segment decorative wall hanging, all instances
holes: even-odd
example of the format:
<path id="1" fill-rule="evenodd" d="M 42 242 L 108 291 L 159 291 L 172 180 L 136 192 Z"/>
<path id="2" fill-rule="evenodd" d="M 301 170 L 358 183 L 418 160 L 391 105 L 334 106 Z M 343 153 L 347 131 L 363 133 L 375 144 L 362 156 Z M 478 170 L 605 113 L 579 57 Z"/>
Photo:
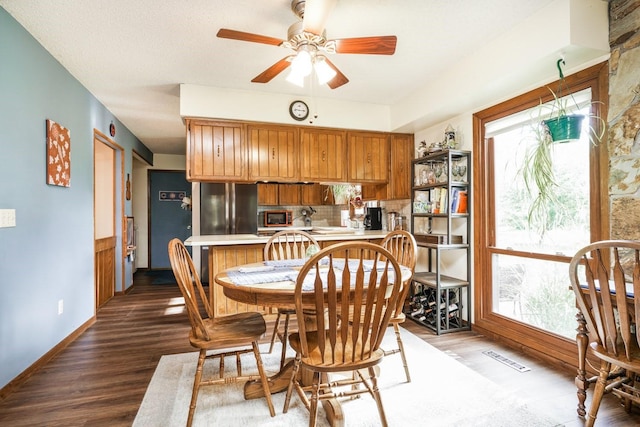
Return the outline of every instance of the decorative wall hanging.
<path id="1" fill-rule="evenodd" d="M 47 166 L 47 184 L 66 187 L 70 187 L 70 130 L 47 118 L 46 123 Z"/>
<path id="2" fill-rule="evenodd" d="M 131 187 L 130 174 L 127 174 L 126 185 L 126 191 L 125 196 L 126 194 L 126 200 L 131 200 Z"/>
<path id="3" fill-rule="evenodd" d="M 159 191 L 159 201 L 180 202 L 182 202 L 183 199 L 186 195 L 186 191 Z"/>

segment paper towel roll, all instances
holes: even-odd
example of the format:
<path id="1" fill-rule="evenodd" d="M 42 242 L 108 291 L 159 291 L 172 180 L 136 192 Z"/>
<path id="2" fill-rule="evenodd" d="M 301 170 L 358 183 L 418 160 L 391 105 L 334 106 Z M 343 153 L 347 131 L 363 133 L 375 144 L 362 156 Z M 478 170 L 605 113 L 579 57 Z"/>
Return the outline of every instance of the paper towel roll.
<path id="1" fill-rule="evenodd" d="M 349 227 L 350 223 L 349 210 L 341 210 L 341 226 Z"/>

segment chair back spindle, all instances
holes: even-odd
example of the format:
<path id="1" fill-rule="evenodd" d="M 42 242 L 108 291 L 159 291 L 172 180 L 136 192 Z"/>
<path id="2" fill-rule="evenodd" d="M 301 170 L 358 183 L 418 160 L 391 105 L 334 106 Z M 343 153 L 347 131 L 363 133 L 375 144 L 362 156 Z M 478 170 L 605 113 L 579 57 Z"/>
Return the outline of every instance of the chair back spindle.
<path id="1" fill-rule="evenodd" d="M 299 230 L 284 230 L 274 234 L 267 242 L 264 249 L 264 260 L 276 260 L 299 259 L 305 258 L 307 249 L 313 245 L 319 247 L 318 243 L 314 237 L 305 231 Z"/>
<path id="2" fill-rule="evenodd" d="M 214 317 L 212 308 L 209 303 L 207 295 L 204 289 L 191 257 L 185 246 L 177 239 L 173 239 L 169 244 L 169 250 L 171 266 L 178 285 L 185 300 L 185 305 L 192 328 L 193 334 L 202 339 L 207 340 L 211 339 L 205 325 L 205 319 Z"/>
<path id="3" fill-rule="evenodd" d="M 370 243 L 347 242 L 330 246 L 310 258 L 299 274 L 295 292 L 296 312 L 298 319 L 302 358 L 308 357 L 310 350 L 316 343 L 309 343 L 305 324 L 303 308 L 306 301 L 312 300 L 316 313 L 326 313 L 326 316 L 317 316 L 317 344 L 322 359 L 321 364 L 356 364 L 371 357 L 379 348 L 393 312 L 387 307 L 395 307 L 402 284 L 400 267 L 391 253 L 380 246 Z M 365 260 L 370 252 L 378 255 L 372 260 Z M 346 258 L 337 258 L 336 254 L 343 256 L 346 252 Z M 349 312 L 352 316 L 349 322 Z"/>

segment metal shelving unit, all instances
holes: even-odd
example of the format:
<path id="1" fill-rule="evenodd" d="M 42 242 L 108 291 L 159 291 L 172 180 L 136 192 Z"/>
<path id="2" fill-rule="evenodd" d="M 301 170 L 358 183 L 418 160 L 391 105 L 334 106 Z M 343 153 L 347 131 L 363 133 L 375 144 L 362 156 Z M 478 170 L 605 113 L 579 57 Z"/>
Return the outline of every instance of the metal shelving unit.
<path id="1" fill-rule="evenodd" d="M 434 152 L 412 161 L 412 198 L 411 229 L 420 250 L 427 251 L 427 270 L 416 272 L 413 279 L 411 300 L 405 312 L 409 318 L 432 329 L 438 334 L 470 329 L 471 307 L 471 257 L 469 240 L 471 236 L 470 220 L 472 211 L 471 152 L 460 150 L 446 149 Z M 456 260 L 463 256 L 466 266 L 466 271 L 449 274 L 444 274 L 443 258 Z M 462 164 L 465 170 L 460 176 L 458 168 Z"/>

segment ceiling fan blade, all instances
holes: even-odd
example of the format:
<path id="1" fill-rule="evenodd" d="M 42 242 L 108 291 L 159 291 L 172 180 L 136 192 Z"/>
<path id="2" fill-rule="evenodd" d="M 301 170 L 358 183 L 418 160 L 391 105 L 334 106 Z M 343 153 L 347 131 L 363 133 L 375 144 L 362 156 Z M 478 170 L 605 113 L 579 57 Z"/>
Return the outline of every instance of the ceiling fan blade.
<path id="1" fill-rule="evenodd" d="M 264 71 L 253 79 L 251 81 L 255 83 L 267 83 L 291 65 L 290 61 L 291 57 L 287 56 L 276 63 Z"/>
<path id="2" fill-rule="evenodd" d="M 272 37 L 266 36 L 250 33 L 227 29 L 222 28 L 217 32 L 217 37 L 230 39 L 244 41 L 266 44 L 278 46 L 285 41 L 284 40 Z"/>
<path id="3" fill-rule="evenodd" d="M 327 83 L 327 84 L 331 89 L 335 89 L 349 82 L 348 78 L 344 74 L 327 58 L 325 58 L 325 62 L 336 72 L 336 76 Z"/>
<path id="4" fill-rule="evenodd" d="M 347 54 L 368 54 L 391 55 L 395 53 L 397 38 L 396 36 L 375 36 L 371 37 L 352 38 L 340 39 L 335 39 L 336 49 L 336 53 Z"/>
<path id="5" fill-rule="evenodd" d="M 335 6 L 337 0 L 306 0 L 304 8 L 303 30 L 318 35 L 322 35 L 326 25 L 329 16 Z"/>

